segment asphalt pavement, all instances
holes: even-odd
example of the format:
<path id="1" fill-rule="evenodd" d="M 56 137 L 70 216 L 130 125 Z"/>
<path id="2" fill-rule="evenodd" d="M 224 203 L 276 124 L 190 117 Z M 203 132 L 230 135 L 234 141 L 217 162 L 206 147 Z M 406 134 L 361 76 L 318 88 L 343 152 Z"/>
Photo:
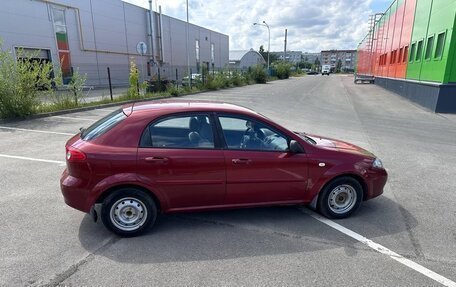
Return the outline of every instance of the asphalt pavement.
<path id="1" fill-rule="evenodd" d="M 0 124 L 0 216 L 2 220 L 0 242 L 0 286 L 7 286 L 236 286 L 456 286 L 456 178 L 456 116 L 433 113 L 377 86 L 366 84 L 355 85 L 351 76 L 321 76 L 317 75 L 187 96 L 181 99 L 217 100 L 249 107 L 292 129 L 350 141 L 375 153 L 383 162 L 389 173 L 389 179 L 383 196 L 364 203 L 356 214 L 347 219 L 331 221 L 320 217 L 306 207 L 272 207 L 213 212 L 162 215 L 154 228 L 143 236 L 125 239 L 117 237 L 106 230 L 100 222 L 94 223 L 90 217 L 65 205 L 59 189 L 59 179 L 65 164 L 64 144 L 70 136 L 115 109 L 114 107 L 4 124 Z"/>

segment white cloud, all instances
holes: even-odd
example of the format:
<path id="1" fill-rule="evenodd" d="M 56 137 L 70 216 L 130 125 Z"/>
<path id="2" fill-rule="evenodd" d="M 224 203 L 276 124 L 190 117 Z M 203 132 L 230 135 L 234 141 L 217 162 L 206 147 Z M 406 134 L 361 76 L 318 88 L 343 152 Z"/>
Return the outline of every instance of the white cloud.
<path id="1" fill-rule="evenodd" d="M 367 32 L 367 22 L 369 14 L 373 14 L 370 8 L 372 0 L 349 0 L 327 1 L 303 0 L 280 0 L 258 1 L 253 0 L 233 1 L 212 0 L 208 1 L 196 0 L 189 0 L 189 15 L 191 23 L 229 35 L 231 50 L 253 48 L 257 50 L 261 44 L 267 49 L 268 34 L 266 27 L 251 25 L 255 22 L 266 21 L 271 27 L 271 51 L 283 51 L 285 29 L 288 29 L 288 35 L 287 50 L 293 50 L 315 52 L 326 49 L 355 49 Z M 160 4 L 164 14 L 186 21 L 186 0 L 153 0 L 154 11 Z M 148 7 L 148 0 L 125 0 L 144 7 Z"/>

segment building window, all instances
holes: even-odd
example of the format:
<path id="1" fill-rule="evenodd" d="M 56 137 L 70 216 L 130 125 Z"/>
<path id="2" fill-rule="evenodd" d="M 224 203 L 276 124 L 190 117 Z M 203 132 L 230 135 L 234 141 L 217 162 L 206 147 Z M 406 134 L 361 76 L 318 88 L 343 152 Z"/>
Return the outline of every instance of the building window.
<path id="1" fill-rule="evenodd" d="M 416 61 L 420 61 L 422 56 L 423 50 L 423 40 L 419 40 L 421 41 L 418 41 L 417 46 L 416 56 L 415 59 Z"/>
<path id="2" fill-rule="evenodd" d="M 70 81 L 72 76 L 71 67 L 71 63 L 67 31 L 65 15 L 65 10 L 57 7 L 52 7 L 52 15 L 54 27 L 57 43 L 57 47 L 61 68 L 63 81 L 65 85 Z"/>
<path id="3" fill-rule="evenodd" d="M 399 54 L 397 59 L 397 63 L 401 63 L 402 61 L 403 52 L 403 48 L 400 48 L 399 50 Z"/>
<path id="4" fill-rule="evenodd" d="M 195 43 L 196 60 L 198 63 L 200 59 L 200 49 L 199 40 L 196 40 Z"/>
<path id="5" fill-rule="evenodd" d="M 211 64 L 214 64 L 215 62 L 215 46 L 212 42 L 211 44 Z"/>
<path id="6" fill-rule="evenodd" d="M 410 54 L 409 62 L 413 62 L 414 58 L 415 58 L 416 44 L 417 43 L 412 43 L 411 47 Z"/>
<path id="7" fill-rule="evenodd" d="M 434 58 L 441 58 L 443 55 L 444 46 L 445 42 L 445 32 L 441 33 L 440 33 L 437 38 L 436 48 L 434 56 Z"/>
<path id="8" fill-rule="evenodd" d="M 402 62 L 406 63 L 405 62 L 407 61 L 408 53 L 408 46 L 405 46 L 404 49 L 403 57 Z"/>
<path id="9" fill-rule="evenodd" d="M 434 40 L 434 36 L 432 36 L 428 38 L 427 42 L 425 55 L 425 59 L 428 60 L 431 58 L 432 54 Z"/>
<path id="10" fill-rule="evenodd" d="M 391 52 L 390 63 L 390 64 L 394 64 L 396 56 L 396 50 L 395 50 Z"/>

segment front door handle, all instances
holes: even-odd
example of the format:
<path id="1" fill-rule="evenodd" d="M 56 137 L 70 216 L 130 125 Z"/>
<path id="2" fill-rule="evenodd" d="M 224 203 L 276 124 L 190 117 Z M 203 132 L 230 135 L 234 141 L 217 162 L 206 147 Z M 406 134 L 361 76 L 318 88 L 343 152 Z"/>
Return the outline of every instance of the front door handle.
<path id="1" fill-rule="evenodd" d="M 155 163 L 160 163 L 164 164 L 168 162 L 169 160 L 168 158 L 164 157 L 146 157 L 145 160 L 146 162 Z"/>
<path id="2" fill-rule="evenodd" d="M 235 164 L 249 164 L 253 161 L 249 159 L 239 158 L 241 159 L 232 159 L 232 163 Z"/>

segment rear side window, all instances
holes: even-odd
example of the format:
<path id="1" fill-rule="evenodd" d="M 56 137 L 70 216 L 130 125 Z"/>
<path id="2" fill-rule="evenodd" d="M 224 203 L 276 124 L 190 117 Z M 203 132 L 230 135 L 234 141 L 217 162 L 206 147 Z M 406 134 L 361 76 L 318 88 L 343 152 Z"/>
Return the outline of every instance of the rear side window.
<path id="1" fill-rule="evenodd" d="M 190 115 L 176 115 L 162 119 L 157 122 L 151 124 L 145 131 L 141 139 L 140 146 L 142 147 L 165 148 L 188 149 L 213 149 L 215 146 L 214 140 L 213 127 L 209 115 L 205 114 L 192 114 Z"/>
<path id="2" fill-rule="evenodd" d="M 100 136 L 105 133 L 126 118 L 127 118 L 122 109 L 119 109 L 109 114 L 103 118 L 96 122 L 86 129 L 83 130 L 81 134 L 81 139 L 88 141 L 92 140 Z"/>

